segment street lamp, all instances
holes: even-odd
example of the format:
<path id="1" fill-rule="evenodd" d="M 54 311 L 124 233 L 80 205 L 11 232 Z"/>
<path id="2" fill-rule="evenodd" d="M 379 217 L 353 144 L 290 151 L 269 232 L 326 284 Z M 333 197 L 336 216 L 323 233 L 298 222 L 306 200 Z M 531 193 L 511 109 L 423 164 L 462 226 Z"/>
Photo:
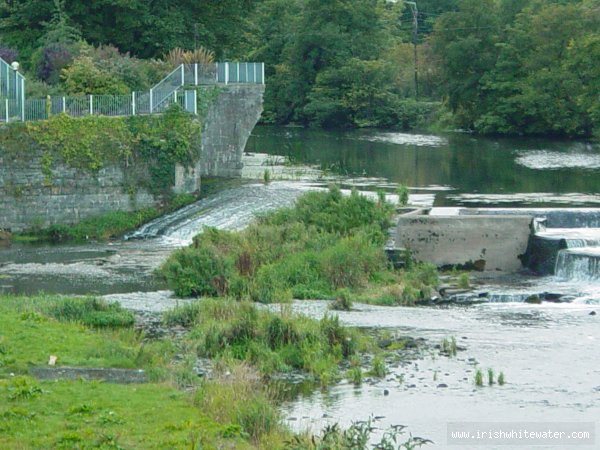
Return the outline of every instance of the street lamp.
<path id="1" fill-rule="evenodd" d="M 405 1 L 404 3 L 410 5 L 413 18 L 413 34 L 414 56 L 414 75 L 415 93 L 415 97 L 417 101 L 419 96 L 418 77 L 418 55 L 417 51 L 418 35 L 418 12 L 417 3 L 412 1 Z"/>

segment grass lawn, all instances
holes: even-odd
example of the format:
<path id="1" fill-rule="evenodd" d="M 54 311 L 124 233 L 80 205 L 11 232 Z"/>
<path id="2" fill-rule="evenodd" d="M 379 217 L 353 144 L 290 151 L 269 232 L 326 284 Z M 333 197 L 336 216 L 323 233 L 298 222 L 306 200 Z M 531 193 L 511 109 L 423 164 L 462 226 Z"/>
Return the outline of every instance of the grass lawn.
<path id="1" fill-rule="evenodd" d="M 236 436 L 239 428 L 226 424 L 220 425 L 210 419 L 191 403 L 189 394 L 161 384 L 129 385 L 117 385 L 98 382 L 39 382 L 27 377 L 0 380 L 0 449 L 58 448 L 103 448 L 108 449 L 129 448 L 140 449 L 169 448 L 252 448 L 251 444 Z"/>

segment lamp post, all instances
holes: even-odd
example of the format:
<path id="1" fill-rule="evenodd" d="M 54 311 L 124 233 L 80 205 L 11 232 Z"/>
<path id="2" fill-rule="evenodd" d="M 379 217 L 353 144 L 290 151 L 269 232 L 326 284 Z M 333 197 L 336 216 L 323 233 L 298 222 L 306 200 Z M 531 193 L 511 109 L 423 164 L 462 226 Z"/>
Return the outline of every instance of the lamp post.
<path id="1" fill-rule="evenodd" d="M 416 2 L 410 1 L 405 1 L 404 3 L 410 5 L 413 18 L 413 34 L 414 56 L 414 74 L 415 94 L 415 98 L 417 101 L 419 96 L 418 75 L 418 54 L 417 50 L 418 36 L 418 10 Z"/>

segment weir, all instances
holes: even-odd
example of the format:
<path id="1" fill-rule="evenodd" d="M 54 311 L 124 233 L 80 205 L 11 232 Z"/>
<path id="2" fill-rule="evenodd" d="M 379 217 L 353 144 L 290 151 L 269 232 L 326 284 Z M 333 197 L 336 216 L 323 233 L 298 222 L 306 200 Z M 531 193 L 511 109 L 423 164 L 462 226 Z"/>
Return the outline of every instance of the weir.
<path id="1" fill-rule="evenodd" d="M 528 269 L 540 275 L 556 275 L 559 279 L 577 281 L 600 281 L 600 209 L 536 209 L 532 208 L 498 209 L 486 208 L 476 209 L 462 208 L 453 210 L 453 215 L 443 215 L 445 209 L 441 208 L 429 214 L 402 216 L 398 222 L 396 242 L 409 250 L 416 259 L 433 263 L 442 267 L 456 266 L 480 270 L 498 270 L 512 272 Z"/>

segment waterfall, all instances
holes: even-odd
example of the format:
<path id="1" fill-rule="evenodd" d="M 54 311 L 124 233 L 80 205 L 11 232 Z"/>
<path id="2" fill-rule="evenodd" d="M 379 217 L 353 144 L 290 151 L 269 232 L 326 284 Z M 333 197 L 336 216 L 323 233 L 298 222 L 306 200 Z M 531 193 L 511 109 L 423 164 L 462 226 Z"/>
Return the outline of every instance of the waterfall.
<path id="1" fill-rule="evenodd" d="M 584 251 L 563 250 L 559 251 L 556 262 L 555 273 L 557 277 L 568 280 L 581 281 L 600 281 L 600 248 L 596 252 Z"/>
<path id="2" fill-rule="evenodd" d="M 600 247 L 600 241 L 593 239 L 577 239 L 565 238 L 565 242 L 568 249 L 582 248 L 589 247 Z"/>

